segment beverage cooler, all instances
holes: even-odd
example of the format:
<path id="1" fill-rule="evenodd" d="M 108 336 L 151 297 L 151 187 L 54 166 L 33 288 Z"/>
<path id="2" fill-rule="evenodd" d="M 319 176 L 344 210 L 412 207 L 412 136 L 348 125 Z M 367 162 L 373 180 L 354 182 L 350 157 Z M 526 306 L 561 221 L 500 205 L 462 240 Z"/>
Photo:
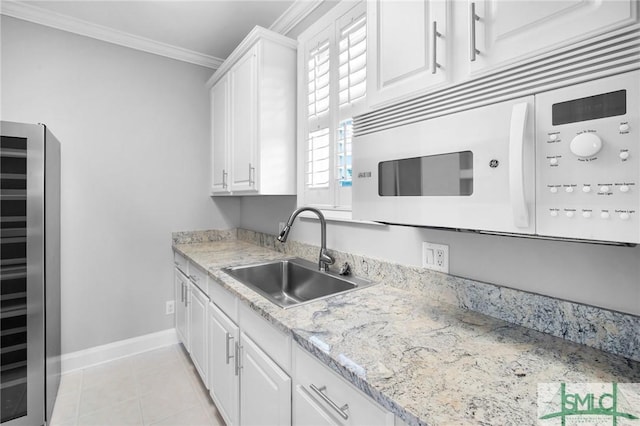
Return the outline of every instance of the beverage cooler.
<path id="1" fill-rule="evenodd" d="M 2 425 L 43 425 L 49 423 L 60 380 L 60 144 L 44 125 L 0 122 L 1 234 L 1 353 L 0 412 Z"/>

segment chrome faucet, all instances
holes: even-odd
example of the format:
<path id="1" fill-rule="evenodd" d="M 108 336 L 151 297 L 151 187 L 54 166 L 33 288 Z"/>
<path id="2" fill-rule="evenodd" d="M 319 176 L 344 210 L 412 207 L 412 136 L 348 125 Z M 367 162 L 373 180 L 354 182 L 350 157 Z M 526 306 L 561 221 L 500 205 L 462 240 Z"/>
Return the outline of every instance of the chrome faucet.
<path id="1" fill-rule="evenodd" d="M 326 221 L 324 216 L 320 210 L 312 207 L 300 207 L 293 212 L 277 238 L 282 243 L 286 242 L 289 233 L 295 219 L 302 211 L 309 211 L 315 213 L 318 217 L 320 221 L 321 231 L 321 249 L 320 249 L 318 266 L 319 270 L 325 272 L 328 270 L 328 265 L 334 264 L 335 259 L 327 253 L 326 244 Z"/>

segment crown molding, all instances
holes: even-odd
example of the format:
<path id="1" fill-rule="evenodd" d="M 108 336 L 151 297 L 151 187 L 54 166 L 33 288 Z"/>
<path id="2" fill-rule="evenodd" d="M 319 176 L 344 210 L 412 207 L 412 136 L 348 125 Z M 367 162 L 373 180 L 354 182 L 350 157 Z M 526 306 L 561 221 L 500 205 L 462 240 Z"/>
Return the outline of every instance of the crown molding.
<path id="1" fill-rule="evenodd" d="M 64 15 L 31 5 L 12 0 L 0 0 L 0 14 L 50 27 L 141 51 L 182 61 L 210 68 L 216 70 L 225 60 L 190 50 L 112 29 L 107 27 Z"/>
<path id="2" fill-rule="evenodd" d="M 256 25 L 252 30 L 233 51 L 224 62 L 216 71 L 205 85 L 209 88 L 213 87 L 218 80 L 223 77 L 232 66 L 240 59 L 260 40 L 268 40 L 283 46 L 289 47 L 294 50 L 297 49 L 297 41 L 272 31 Z"/>
<path id="3" fill-rule="evenodd" d="M 269 27 L 270 30 L 282 34 L 286 34 L 324 2 L 324 0 L 295 0 L 293 4 Z"/>

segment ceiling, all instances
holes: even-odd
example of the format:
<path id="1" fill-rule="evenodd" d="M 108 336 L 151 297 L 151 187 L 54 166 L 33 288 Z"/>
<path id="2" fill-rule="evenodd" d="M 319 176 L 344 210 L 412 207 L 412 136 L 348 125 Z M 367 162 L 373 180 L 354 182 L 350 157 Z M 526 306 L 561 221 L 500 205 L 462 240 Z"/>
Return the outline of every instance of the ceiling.
<path id="1" fill-rule="evenodd" d="M 280 32 L 287 28 L 282 22 L 287 14 L 297 7 L 297 15 L 308 13 L 319 4 L 318 0 L 212 0 L 186 1 L 143 1 L 139 0 L 63 1 L 50 0 L 46 1 L 2 1 L 2 13 L 7 15 L 114 42 L 121 39 L 128 39 L 133 44 L 153 43 L 166 49 L 183 50 L 193 57 L 200 56 L 209 60 L 200 64 L 216 68 L 230 54 L 256 24 L 266 28 L 278 25 Z M 290 25 L 300 21 L 300 15 L 290 18 Z M 102 38 L 94 34 L 106 34 Z M 301 6 L 306 12 L 300 12 Z"/>

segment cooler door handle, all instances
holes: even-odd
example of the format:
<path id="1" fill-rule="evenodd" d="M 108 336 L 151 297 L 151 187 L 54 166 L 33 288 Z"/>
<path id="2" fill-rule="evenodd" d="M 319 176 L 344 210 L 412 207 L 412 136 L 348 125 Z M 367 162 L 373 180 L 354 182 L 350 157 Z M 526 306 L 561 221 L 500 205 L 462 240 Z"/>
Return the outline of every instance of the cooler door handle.
<path id="1" fill-rule="evenodd" d="M 515 226 L 519 228 L 527 228 L 529 225 L 529 215 L 525 195 L 524 168 L 524 159 L 525 137 L 528 108 L 528 103 L 524 102 L 513 105 L 512 110 L 510 127 L 509 148 L 509 176 L 510 198 L 514 221 Z"/>

